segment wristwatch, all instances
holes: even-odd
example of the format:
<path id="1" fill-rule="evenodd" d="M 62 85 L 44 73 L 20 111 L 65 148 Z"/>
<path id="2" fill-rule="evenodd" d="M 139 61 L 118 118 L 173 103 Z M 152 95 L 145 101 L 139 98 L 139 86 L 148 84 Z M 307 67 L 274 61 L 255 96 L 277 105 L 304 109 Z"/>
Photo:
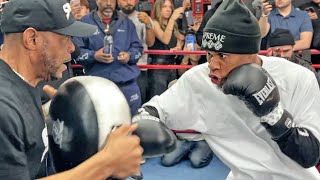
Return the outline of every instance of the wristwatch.
<path id="1" fill-rule="evenodd" d="M 152 23 L 148 24 L 145 25 L 147 29 L 153 29 L 154 27 L 153 23 L 151 22 Z"/>

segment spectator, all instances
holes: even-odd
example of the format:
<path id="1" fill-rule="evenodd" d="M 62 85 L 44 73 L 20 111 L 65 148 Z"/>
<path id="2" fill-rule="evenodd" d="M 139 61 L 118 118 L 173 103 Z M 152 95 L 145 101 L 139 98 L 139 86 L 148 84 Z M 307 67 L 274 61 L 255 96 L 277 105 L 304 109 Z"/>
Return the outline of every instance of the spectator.
<path id="1" fill-rule="evenodd" d="M 92 36 L 83 38 L 74 38 L 75 43 L 81 48 L 81 54 L 78 62 L 85 67 L 86 74 L 98 76 L 106 78 L 116 83 L 125 96 L 131 109 L 131 113 L 135 114 L 137 110 L 141 105 L 140 91 L 138 86 L 136 80 L 140 73 L 139 69 L 136 65 L 141 56 L 143 48 L 137 35 L 135 26 L 129 18 L 116 11 L 116 0 L 97 0 L 97 4 L 98 8 L 82 18 L 80 21 L 95 25 L 98 27 L 98 31 Z M 105 31 L 107 29 L 108 29 L 113 38 L 113 52 L 108 54 L 103 52 Z"/>
<path id="2" fill-rule="evenodd" d="M 275 5 L 269 4 L 269 0 L 263 0 L 263 11 L 261 16 L 259 20 L 259 24 L 261 32 L 262 37 L 266 37 L 270 30 L 271 34 L 276 28 L 289 29 L 295 40 L 294 51 L 302 50 L 310 48 L 312 38 L 313 30 L 312 26 L 311 21 L 306 12 L 297 10 L 291 3 L 291 0 L 275 0 Z"/>
<path id="3" fill-rule="evenodd" d="M 146 12 L 139 12 L 135 10 L 135 6 L 138 1 L 134 0 L 119 0 L 118 5 L 120 9 L 123 14 L 128 16 L 129 20 L 130 18 L 134 24 L 136 28 L 137 34 L 143 46 L 144 50 L 146 50 L 151 46 L 154 44 L 155 38 L 153 27 L 154 27 L 152 19 L 150 18 Z M 137 81 L 140 89 L 141 95 L 141 99 L 142 103 L 146 102 L 148 83 L 147 69 L 140 69 L 141 73 Z M 148 56 L 147 54 L 143 54 L 139 60 L 138 63 L 140 65 L 146 65 L 148 60 Z"/>
<path id="4" fill-rule="evenodd" d="M 201 168 L 206 166 L 210 163 L 213 158 L 214 154 L 210 147 L 204 139 L 202 135 L 202 134 L 179 133 L 178 133 L 177 134 L 178 139 L 177 141 L 176 148 L 173 152 L 166 154 L 165 155 L 161 157 L 161 164 L 164 166 L 173 166 L 181 162 L 181 160 L 187 157 L 191 162 L 191 166 L 195 168 Z"/>
<path id="5" fill-rule="evenodd" d="M 207 61 L 206 58 L 200 58 L 203 57 L 199 55 L 195 55 L 189 54 L 191 55 L 184 55 L 183 59 L 182 59 L 180 64 L 183 65 L 193 65 L 193 66 L 204 63 Z M 186 69 L 178 69 L 178 75 L 180 76 L 188 70 Z M 197 44 L 195 44 L 195 47 L 197 51 L 201 50 L 201 47 Z M 191 50 L 190 48 L 185 46 L 184 49 L 185 51 L 189 51 Z"/>
<path id="6" fill-rule="evenodd" d="M 174 10 L 173 2 L 170 0 L 156 0 L 154 8 L 154 31 L 156 37 L 154 45 L 149 49 L 164 50 L 182 50 L 184 37 L 179 31 L 177 26 L 176 21 L 184 12 L 185 8 L 181 7 Z M 169 82 L 177 78 L 176 70 L 149 70 L 149 98 L 151 98 L 155 95 L 158 95 L 164 92 L 167 88 Z M 151 55 L 151 64 L 175 64 L 175 58 L 170 55 Z"/>
<path id="7" fill-rule="evenodd" d="M 273 56 L 280 57 L 287 59 L 290 61 L 303 66 L 307 68 L 312 71 L 315 75 L 317 79 L 319 86 L 320 84 L 320 77 L 319 75 L 312 66 L 310 62 L 302 58 L 298 55 L 294 54 L 293 47 L 295 43 L 294 39 L 289 30 L 283 29 L 276 29 L 270 36 L 269 40 L 270 42 L 270 50 L 271 50 L 269 55 Z"/>
<path id="8" fill-rule="evenodd" d="M 305 3 L 298 7 L 302 10 L 308 11 L 307 12 L 312 22 L 314 32 L 313 37 L 312 43 L 311 47 L 316 49 L 320 50 L 320 13 L 320 0 L 313 0 L 313 1 Z M 310 9 L 311 7 L 311 11 Z M 313 11 L 314 9 L 314 13 Z"/>
<path id="9" fill-rule="evenodd" d="M 180 33 L 185 34 L 185 33 L 188 28 L 188 24 L 187 19 L 185 14 L 182 14 L 176 21 L 178 29 Z M 190 0 L 173 0 L 173 5 L 175 10 L 176 9 L 182 7 L 186 8 L 185 9 L 185 10 L 189 10 L 191 9 L 191 5 Z M 199 22 L 194 22 L 195 24 Z"/>
<path id="10" fill-rule="evenodd" d="M 202 43 L 203 30 L 209 20 L 213 15 L 220 5 L 221 5 L 222 1 L 221 1 L 217 3 L 216 3 L 214 7 L 211 9 L 205 12 L 205 13 L 199 28 L 198 29 L 196 33 L 197 42 L 200 47 Z"/>
<path id="11" fill-rule="evenodd" d="M 74 1 L 70 0 L 67 1 L 70 2 L 71 10 L 72 13 L 76 19 L 76 20 L 80 20 L 83 16 L 87 15 L 90 11 L 89 8 L 89 4 L 88 0 L 79 0 L 80 2 L 80 4 L 76 4 Z"/>

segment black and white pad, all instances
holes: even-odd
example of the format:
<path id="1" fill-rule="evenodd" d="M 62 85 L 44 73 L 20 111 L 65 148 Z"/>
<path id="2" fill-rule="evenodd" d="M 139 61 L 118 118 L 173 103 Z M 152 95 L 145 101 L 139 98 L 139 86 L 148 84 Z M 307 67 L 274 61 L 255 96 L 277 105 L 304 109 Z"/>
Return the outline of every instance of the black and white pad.
<path id="1" fill-rule="evenodd" d="M 124 96 L 117 86 L 112 82 L 104 78 L 91 76 L 78 76 L 70 79 L 63 83 L 52 100 L 49 112 L 48 129 L 50 154 L 52 155 L 53 163 L 57 172 L 60 172 L 71 168 L 81 163 L 97 152 L 105 143 L 106 138 L 113 128 L 131 120 L 130 109 Z"/>

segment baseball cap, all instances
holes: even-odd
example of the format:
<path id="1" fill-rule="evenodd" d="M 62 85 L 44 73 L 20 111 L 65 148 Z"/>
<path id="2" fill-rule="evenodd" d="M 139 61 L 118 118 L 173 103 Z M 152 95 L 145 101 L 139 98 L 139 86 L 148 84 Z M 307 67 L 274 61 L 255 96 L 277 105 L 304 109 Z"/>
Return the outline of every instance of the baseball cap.
<path id="1" fill-rule="evenodd" d="M 65 35 L 82 37 L 91 35 L 95 33 L 98 27 L 80 22 L 75 20 L 74 16 L 72 14 L 70 5 L 64 0 L 10 0 L 4 8 L 3 13 L 1 20 L 1 31 L 4 33 L 16 33 L 25 31 L 27 28 L 31 27 L 39 31 L 49 31 Z"/>

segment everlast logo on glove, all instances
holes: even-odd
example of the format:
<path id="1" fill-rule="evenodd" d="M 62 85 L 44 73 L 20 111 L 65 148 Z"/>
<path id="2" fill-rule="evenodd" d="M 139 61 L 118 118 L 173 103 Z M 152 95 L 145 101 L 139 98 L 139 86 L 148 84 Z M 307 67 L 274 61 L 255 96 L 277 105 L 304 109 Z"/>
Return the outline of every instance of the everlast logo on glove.
<path id="1" fill-rule="evenodd" d="M 280 100 L 279 93 L 277 86 L 275 82 L 269 74 L 259 65 L 251 63 L 247 64 L 244 64 L 236 68 L 230 73 L 228 77 L 225 81 L 223 85 L 222 89 L 225 94 L 229 94 L 237 96 L 244 101 L 248 107 L 256 116 L 261 117 L 266 115 L 272 111 L 277 107 Z"/>
<path id="2" fill-rule="evenodd" d="M 61 149 L 62 143 L 63 133 L 64 121 L 60 121 L 58 118 L 55 122 L 54 120 L 53 127 L 53 131 L 52 133 L 54 134 L 53 138 L 54 136 L 54 141 Z"/>
<path id="3" fill-rule="evenodd" d="M 255 99 L 259 102 L 259 105 L 262 105 L 263 103 L 274 89 L 275 89 L 276 86 L 275 85 L 268 76 L 268 79 L 266 85 L 258 92 L 252 95 L 256 98 Z"/>
<path id="4" fill-rule="evenodd" d="M 226 36 L 224 35 L 212 33 L 206 32 L 204 32 L 202 46 L 206 48 L 206 47 L 210 49 L 212 49 L 214 47 L 215 50 L 218 50 L 222 48 L 223 46 L 224 41 L 226 38 Z"/>

